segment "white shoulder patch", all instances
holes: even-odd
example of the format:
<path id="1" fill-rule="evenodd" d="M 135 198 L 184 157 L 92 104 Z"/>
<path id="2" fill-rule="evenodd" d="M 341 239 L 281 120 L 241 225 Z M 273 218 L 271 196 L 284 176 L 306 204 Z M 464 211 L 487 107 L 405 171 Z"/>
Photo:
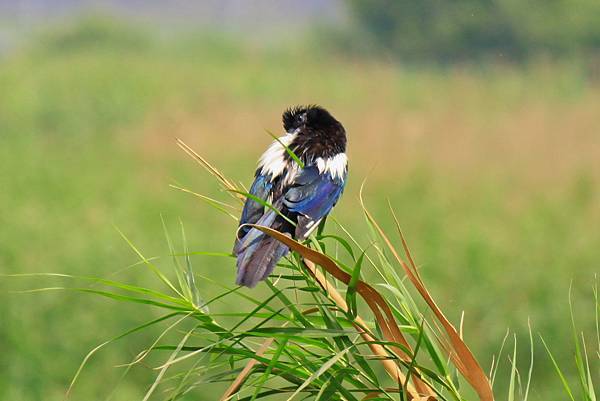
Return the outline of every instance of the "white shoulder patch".
<path id="1" fill-rule="evenodd" d="M 336 178 L 343 179 L 347 169 L 347 157 L 345 153 L 339 153 L 332 157 L 324 159 L 322 158 L 317 158 L 316 162 L 320 173 L 327 172 L 335 179 Z"/>
<path id="2" fill-rule="evenodd" d="M 289 146 L 295 138 L 296 134 L 287 134 L 277 139 L 280 141 L 274 141 L 263 154 L 259 159 L 258 166 L 261 170 L 261 175 L 271 174 L 271 181 L 280 175 L 281 175 L 287 166 L 285 159 L 286 148 L 281 145 Z"/>

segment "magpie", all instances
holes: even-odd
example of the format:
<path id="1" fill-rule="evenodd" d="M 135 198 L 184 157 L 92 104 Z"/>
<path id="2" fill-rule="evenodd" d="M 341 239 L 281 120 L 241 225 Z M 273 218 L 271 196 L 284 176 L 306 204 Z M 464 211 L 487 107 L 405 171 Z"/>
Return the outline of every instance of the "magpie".
<path id="1" fill-rule="evenodd" d="M 259 159 L 254 181 L 249 192 L 254 197 L 248 197 L 242 211 L 233 252 L 237 259 L 237 284 L 252 288 L 260 281 L 267 278 L 279 260 L 290 251 L 287 246 L 250 225 L 266 226 L 301 241 L 307 238 L 330 212 L 342 194 L 347 178 L 346 133 L 344 127 L 324 108 L 315 105 L 290 107 L 282 115 L 283 126 L 286 133 L 272 143 Z M 265 207 L 265 203 L 270 204 L 273 208 Z M 258 198 L 265 202 L 256 202 Z"/>

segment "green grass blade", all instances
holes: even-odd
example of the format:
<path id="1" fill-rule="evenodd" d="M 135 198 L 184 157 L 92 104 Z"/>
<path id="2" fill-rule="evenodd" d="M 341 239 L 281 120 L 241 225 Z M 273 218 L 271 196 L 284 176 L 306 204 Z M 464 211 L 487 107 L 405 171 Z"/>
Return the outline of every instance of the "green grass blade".
<path id="1" fill-rule="evenodd" d="M 115 226 L 115 228 L 117 231 L 130 247 L 138 256 L 150 270 L 154 272 L 160 280 L 164 283 L 174 292 L 181 297 L 184 298 L 184 297 L 176 288 L 164 274 L 148 260 L 119 228 Z"/>
<path id="2" fill-rule="evenodd" d="M 586 393 L 587 398 L 591 401 L 597 401 L 595 390 L 591 373 L 590 365 L 588 357 L 587 349 L 585 343 L 585 338 L 582 332 L 581 337 L 582 345 L 585 361 L 586 379 L 585 377 L 586 385 Z"/>
<path id="3" fill-rule="evenodd" d="M 195 282 L 195 278 L 192 266 L 187 243 L 187 239 L 185 233 L 183 222 L 180 220 L 181 233 L 185 255 L 186 266 L 185 275 L 185 285 L 186 290 L 189 294 L 191 303 L 194 305 L 204 313 L 209 313 L 208 307 L 202 298 L 197 287 Z"/>
<path id="4" fill-rule="evenodd" d="M 288 338 L 284 338 L 280 340 L 279 345 L 276 349 L 272 357 L 270 362 L 264 372 L 257 386 L 254 394 L 251 399 L 251 401 L 257 400 L 256 399 L 263 387 L 263 386 L 269 377 L 274 367 L 277 363 L 286 346 L 288 342 Z"/>
<path id="5" fill-rule="evenodd" d="M 292 313 L 297 321 L 305 327 L 309 328 L 313 327 L 312 323 L 303 315 L 295 305 L 283 292 L 278 290 L 268 279 L 266 282 L 268 286 L 273 292 L 277 294 L 277 296 Z"/>
<path id="6" fill-rule="evenodd" d="M 339 236 L 330 234 L 326 234 L 328 235 L 324 235 L 318 236 L 319 241 L 320 240 L 329 238 L 334 240 L 338 242 L 347 252 L 351 257 L 353 261 L 356 261 L 355 255 L 353 250 L 351 246 L 348 241 L 347 241 L 343 238 Z"/>
<path id="7" fill-rule="evenodd" d="M 545 349 L 550 358 L 555 370 L 558 375 L 560 379 L 564 389 L 568 395 L 571 401 L 575 401 L 573 394 L 569 385 L 564 375 L 557 362 L 546 343 L 542 336 L 540 334 L 540 338 Z"/>
<path id="8" fill-rule="evenodd" d="M 254 195 L 244 191 L 235 189 L 237 190 L 229 190 L 231 191 L 244 196 L 249 199 L 250 199 L 271 210 L 275 212 L 279 216 L 294 226 L 296 226 L 296 222 L 292 221 L 289 217 L 284 215 L 281 211 L 274 207 L 271 203 L 264 200 Z"/>
<path id="9" fill-rule="evenodd" d="M 267 130 L 266 132 L 285 149 L 288 155 L 299 165 L 301 169 L 304 169 L 305 167 L 304 163 L 301 160 L 294 152 L 294 151 L 283 143 L 279 138 L 269 131 Z"/>
<path id="10" fill-rule="evenodd" d="M 528 399 L 529 393 L 532 377 L 534 362 L 534 352 L 533 335 L 530 322 L 528 319 L 529 347 L 530 345 L 530 362 L 527 379 L 523 401 L 527 401 Z"/>
<path id="11" fill-rule="evenodd" d="M 348 284 L 346 295 L 346 301 L 348 305 L 348 312 L 352 319 L 356 318 L 358 314 L 357 305 L 357 299 L 356 294 L 357 290 L 357 286 L 361 278 L 361 273 L 362 263 L 364 258 L 365 252 L 363 252 L 358 259 L 352 271 L 351 278 Z"/>
<path id="12" fill-rule="evenodd" d="M 332 366 L 338 362 L 349 350 L 348 348 L 337 353 L 330 359 L 326 362 L 301 385 L 286 401 L 290 401 L 301 392 L 314 381 L 317 379 Z"/>
<path id="13" fill-rule="evenodd" d="M 500 360 L 501 360 L 506 341 L 510 333 L 511 332 L 507 329 L 505 336 L 503 338 L 497 357 L 493 360 L 489 375 L 491 384 L 492 386 L 493 387 L 498 369 Z"/>
<path id="14" fill-rule="evenodd" d="M 160 383 L 169 366 L 171 361 L 175 359 L 177 355 L 178 355 L 190 336 L 194 332 L 195 328 L 187 332 L 187 334 L 183 337 L 178 346 L 173 352 L 170 356 L 166 364 L 163 365 L 159 373 L 148 391 L 142 401 L 147 401 Z"/>
<path id="15" fill-rule="evenodd" d="M 517 370 L 517 363 L 516 359 L 517 353 L 517 344 L 516 333 L 514 336 L 514 341 L 513 354 L 511 362 L 511 370 L 509 383 L 508 396 L 508 401 L 514 401 L 515 397 L 516 380 Z"/>
<path id="16" fill-rule="evenodd" d="M 70 383 L 65 396 L 68 399 L 72 390 L 85 366 L 91 357 L 102 348 L 109 344 L 114 342 L 129 335 L 142 330 L 156 324 L 178 315 L 180 313 L 171 313 L 158 318 L 148 322 L 129 330 L 124 333 L 102 343 L 91 350 L 83 359 Z"/>
<path id="17" fill-rule="evenodd" d="M 188 189 L 183 188 L 176 185 L 170 184 L 170 187 L 178 190 L 195 196 L 202 200 L 220 212 L 226 215 L 236 221 L 239 218 L 227 209 L 237 210 L 237 208 L 224 202 L 219 201 L 192 191 Z"/>
<path id="18" fill-rule="evenodd" d="M 584 357 L 581 348 L 578 334 L 575 319 L 573 308 L 572 293 L 572 282 L 569 288 L 569 307 L 573 339 L 575 346 L 575 361 L 577 369 L 578 375 L 578 379 L 581 391 L 586 401 L 591 401 L 591 396 L 588 391 L 589 389 L 589 385 L 587 382 L 587 377 Z"/>

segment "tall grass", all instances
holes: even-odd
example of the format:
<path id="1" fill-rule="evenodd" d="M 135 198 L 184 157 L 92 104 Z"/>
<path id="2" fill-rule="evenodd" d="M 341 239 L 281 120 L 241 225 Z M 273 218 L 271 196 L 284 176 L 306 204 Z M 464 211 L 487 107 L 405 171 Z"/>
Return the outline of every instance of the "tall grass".
<path id="1" fill-rule="evenodd" d="M 324 225 L 303 244 L 266 227 L 255 226 L 288 245 L 292 252 L 264 284 L 271 291 L 269 296 L 261 298 L 241 287 L 236 287 L 192 266 L 191 255 L 232 258 L 232 254 L 200 251 L 191 252 L 182 221 L 177 247 L 164 221 L 163 226 L 174 276 L 156 266 L 157 257 L 147 257 L 126 235 L 119 231 L 124 241 L 160 283 L 160 289 L 147 288 L 108 279 L 52 274 L 40 276 L 69 278 L 89 285 L 84 286 L 46 287 L 22 292 L 69 290 L 102 296 L 121 302 L 139 304 L 159 311 L 159 316 L 94 347 L 83 360 L 67 391 L 67 398 L 88 364 L 101 349 L 116 341 L 156 326 L 163 327 L 158 337 L 148 342 L 130 362 L 122 366 L 124 381 L 131 367 L 146 363 L 151 356 L 157 356 L 150 383 L 143 399 L 190 399 L 211 384 L 226 384 L 221 400 L 285 399 L 344 400 L 493 400 L 492 388 L 501 360 L 504 343 L 489 373 L 489 379 L 463 340 L 462 323 L 458 329 L 450 323 L 427 289 L 390 205 L 390 213 L 398 231 L 398 240 L 406 261 L 360 199 L 371 241 L 364 246 L 337 220 L 332 221 L 344 232 L 343 236 L 328 234 Z M 575 356 L 582 398 L 587 401 L 596 401 L 590 360 L 583 333 L 577 332 L 572 308 L 571 319 L 576 350 Z M 517 343 L 515 338 L 510 364 L 507 394 L 509 400 L 528 400 L 533 367 L 533 336 L 530 328 L 530 362 L 525 378 L 517 366 Z M 244 200 L 245 191 L 180 140 L 178 145 L 212 175 L 233 200 Z M 176 188 L 200 198 L 207 206 L 234 219 L 241 203 L 215 199 L 184 188 Z M 228 298 L 243 299 L 252 308 L 218 313 L 210 311 L 214 304 Z M 575 400 L 574 393 L 543 338 L 542 342 L 570 399 Z M 217 288 L 217 294 L 207 298 L 197 286 L 199 281 Z M 363 281 L 362 272 L 367 269 L 377 272 L 378 280 Z M 596 340 L 600 339 L 598 328 L 598 286 L 594 290 L 596 310 Z M 109 394 L 109 399 L 118 391 L 115 387 Z"/>
<path id="2" fill-rule="evenodd" d="M 104 279 L 71 277 L 92 282 L 93 286 L 70 289 L 107 297 L 118 301 L 138 303 L 164 310 L 161 316 L 95 347 L 84 359 L 72 382 L 67 395 L 93 354 L 112 342 L 157 324 L 168 322 L 168 326 L 151 345 L 138 354 L 127 367 L 141 363 L 151 353 L 167 351 L 166 361 L 155 368 L 157 373 L 144 398 L 148 400 L 159 387 L 165 399 L 179 399 L 205 382 L 233 382 L 220 399 L 256 399 L 279 394 L 289 400 L 309 396 L 314 399 L 386 399 L 461 400 L 459 372 L 483 401 L 493 400 L 488 379 L 457 331 L 443 314 L 427 290 L 400 231 L 400 239 L 409 262 L 404 261 L 371 214 L 363 205 L 367 226 L 374 236 L 368 247 L 362 246 L 337 222 L 346 233 L 346 238 L 326 234 L 322 226 L 317 235 L 302 244 L 266 227 L 256 227 L 285 243 L 295 252 L 280 263 L 279 271 L 265 283 L 273 294 L 265 299 L 258 299 L 237 287 L 231 287 L 193 271 L 190 256 L 201 252 L 190 253 L 182 223 L 181 230 L 182 249 L 177 251 L 165 226 L 165 235 L 172 259 L 176 281 L 171 280 L 122 233 L 124 240 L 162 284 L 163 290 L 156 290 Z M 214 314 L 209 311 L 212 304 L 225 297 L 242 297 L 255 305 L 251 310 Z M 179 141 L 181 147 L 200 162 L 230 194 L 244 194 L 243 189 L 239 188 L 184 143 Z M 224 288 L 221 293 L 205 301 L 196 286 L 196 276 Z M 382 282 L 374 286 L 360 279 L 363 262 L 379 273 Z M 426 309 L 418 306 L 397 269 L 403 270 L 427 305 Z M 196 194 L 209 205 L 230 216 L 234 205 Z M 181 338 L 177 343 L 162 342 L 164 336 L 172 330 L 179 330 Z M 48 287 L 33 291 L 57 290 L 63 287 Z M 227 254 L 205 253 L 216 257 L 232 257 Z M 221 322 L 223 318 L 230 318 L 229 326 Z M 167 378 L 166 371 L 177 371 Z"/>

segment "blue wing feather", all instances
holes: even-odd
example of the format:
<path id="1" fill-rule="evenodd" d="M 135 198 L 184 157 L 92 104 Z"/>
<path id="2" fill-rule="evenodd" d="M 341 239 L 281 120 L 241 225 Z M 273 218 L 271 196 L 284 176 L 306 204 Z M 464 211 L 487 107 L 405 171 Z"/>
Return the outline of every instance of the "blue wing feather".
<path id="1" fill-rule="evenodd" d="M 240 226 L 247 224 L 256 224 L 263 215 L 264 213 L 264 206 L 252 199 L 248 198 L 245 203 L 240 220 Z M 270 175 L 261 175 L 258 172 L 250 189 L 249 193 L 258 198 L 263 200 L 267 200 L 272 189 L 273 184 L 270 179 Z M 250 227 L 241 227 L 238 233 L 238 238 L 241 238 L 249 232 Z"/>
<path id="2" fill-rule="evenodd" d="M 308 230 L 300 225 L 311 222 L 316 223 L 328 214 L 335 205 L 342 193 L 345 185 L 345 179 L 334 179 L 328 172 L 320 173 L 316 166 L 309 166 L 304 169 L 295 180 L 294 186 L 287 190 L 285 194 L 283 203 L 290 211 L 295 212 L 307 217 L 309 219 L 298 220 L 297 236 L 304 236 Z M 298 235 L 300 233 L 304 235 Z"/>

